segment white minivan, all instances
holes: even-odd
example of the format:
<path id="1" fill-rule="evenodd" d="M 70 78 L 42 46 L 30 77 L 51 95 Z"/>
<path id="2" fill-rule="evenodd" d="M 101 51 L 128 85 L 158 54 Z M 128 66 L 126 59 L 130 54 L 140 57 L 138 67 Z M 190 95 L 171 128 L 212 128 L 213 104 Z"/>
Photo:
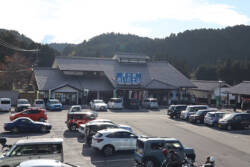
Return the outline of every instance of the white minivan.
<path id="1" fill-rule="evenodd" d="M 3 153 L 3 155 L 0 155 L 0 166 L 3 166 L 14 167 L 26 160 L 39 159 L 51 159 L 58 160 L 62 162 L 64 161 L 63 150 L 63 139 L 59 138 L 37 138 L 35 139 L 26 139 L 17 141 L 17 143 L 13 145 L 10 149 Z"/>
<path id="2" fill-rule="evenodd" d="M 0 111 L 11 111 L 11 99 L 9 98 L 0 98 Z"/>
<path id="3" fill-rule="evenodd" d="M 111 98 L 108 103 L 108 108 L 111 109 L 123 109 L 123 102 L 121 98 Z"/>
<path id="4" fill-rule="evenodd" d="M 36 107 L 45 109 L 45 103 L 43 99 L 35 99 L 34 102 L 33 106 Z"/>

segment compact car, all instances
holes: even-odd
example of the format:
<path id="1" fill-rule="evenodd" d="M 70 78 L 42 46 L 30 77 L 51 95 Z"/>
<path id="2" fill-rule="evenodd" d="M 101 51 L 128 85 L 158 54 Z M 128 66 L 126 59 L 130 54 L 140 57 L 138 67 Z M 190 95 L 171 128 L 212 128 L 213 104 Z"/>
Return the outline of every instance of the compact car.
<path id="1" fill-rule="evenodd" d="M 93 136 L 92 141 L 91 147 L 92 147 L 97 150 L 102 151 L 105 156 L 111 156 L 116 151 L 131 150 L 135 150 L 136 148 L 136 141 L 138 137 L 136 135 L 129 131 L 124 129 L 119 128 L 117 129 L 107 129 L 99 131 Z"/>
<path id="2" fill-rule="evenodd" d="M 10 131 L 14 133 L 23 132 L 40 132 L 44 133 L 50 131 L 52 127 L 52 125 L 48 123 L 42 122 L 40 122 L 34 121 L 29 118 L 23 117 L 22 117 L 15 119 L 15 120 L 8 123 L 5 123 L 4 126 L 5 131 Z"/>
<path id="3" fill-rule="evenodd" d="M 10 115 L 10 119 L 11 121 L 17 118 L 24 117 L 26 117 L 32 119 L 34 121 L 39 121 L 43 122 L 48 119 L 46 112 L 46 110 L 45 109 L 37 108 L 27 108 L 29 109 L 25 109 L 24 111 L 18 113 L 14 113 Z"/>

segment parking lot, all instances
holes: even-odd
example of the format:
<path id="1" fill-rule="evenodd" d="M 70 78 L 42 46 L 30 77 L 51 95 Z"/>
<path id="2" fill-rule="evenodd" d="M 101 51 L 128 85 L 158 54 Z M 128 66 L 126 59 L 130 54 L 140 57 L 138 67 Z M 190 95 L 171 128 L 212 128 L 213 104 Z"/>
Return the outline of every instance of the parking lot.
<path id="1" fill-rule="evenodd" d="M 120 111 L 99 112 L 99 118 L 109 119 L 117 123 L 129 125 L 133 128 L 134 133 L 138 135 L 155 136 L 174 137 L 180 140 L 184 145 L 195 149 L 197 157 L 197 163 L 200 164 L 205 161 L 206 156 L 213 155 L 216 160 L 216 166 L 231 167 L 239 166 L 242 167 L 250 167 L 250 130 L 243 130 L 225 131 L 214 128 L 212 128 L 202 125 L 194 125 L 187 122 L 174 120 L 169 119 L 164 108 L 159 111 L 149 111 L 145 110 L 137 111 L 128 110 Z M 48 111 L 48 121 L 53 125 L 51 132 L 46 134 L 12 134 L 3 131 L 3 123 L 9 121 L 9 113 L 0 113 L 0 136 L 4 136 L 8 138 L 8 143 L 10 144 L 15 142 L 20 139 L 26 138 L 53 137 L 60 137 L 64 139 L 64 155 L 65 161 L 83 167 L 88 167 L 92 166 L 101 167 L 107 166 L 108 167 L 126 167 L 135 166 L 133 159 L 133 152 L 130 151 L 126 152 L 119 152 L 110 157 L 105 157 L 100 153 L 93 150 L 84 144 L 84 141 L 78 132 L 72 132 L 67 129 L 65 123 L 67 111 L 63 110 L 58 112 L 54 111 Z"/>

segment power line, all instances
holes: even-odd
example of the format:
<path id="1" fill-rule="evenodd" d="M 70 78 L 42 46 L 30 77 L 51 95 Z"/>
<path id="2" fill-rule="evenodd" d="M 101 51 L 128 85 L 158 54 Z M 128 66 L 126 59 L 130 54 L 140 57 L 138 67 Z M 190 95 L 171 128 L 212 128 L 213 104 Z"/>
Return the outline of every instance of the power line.
<path id="1" fill-rule="evenodd" d="M 29 50 L 16 47 L 6 42 L 1 39 L 0 40 L 0 45 L 13 50 L 23 52 L 37 52 L 40 50 L 38 49 L 33 49 Z"/>

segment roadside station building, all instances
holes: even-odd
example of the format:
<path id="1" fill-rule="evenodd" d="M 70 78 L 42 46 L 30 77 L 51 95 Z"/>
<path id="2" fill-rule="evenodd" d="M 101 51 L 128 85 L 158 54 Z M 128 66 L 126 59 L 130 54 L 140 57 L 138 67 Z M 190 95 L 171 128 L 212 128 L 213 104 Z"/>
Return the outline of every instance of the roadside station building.
<path id="1" fill-rule="evenodd" d="M 93 99 L 102 99 L 106 101 L 112 97 L 120 97 L 126 100 L 130 98 L 135 98 L 141 101 L 148 97 L 156 97 L 161 105 L 169 105 L 170 103 L 185 102 L 189 101 L 189 96 L 187 92 L 187 88 L 194 88 L 195 86 L 191 81 L 170 64 L 166 61 L 151 61 L 148 56 L 121 53 L 113 55 L 113 58 L 100 58 L 78 57 L 56 57 L 51 68 L 38 68 L 34 69 L 33 84 L 36 88 L 40 98 L 57 98 L 64 104 L 70 105 L 75 104 L 86 104 Z"/>

